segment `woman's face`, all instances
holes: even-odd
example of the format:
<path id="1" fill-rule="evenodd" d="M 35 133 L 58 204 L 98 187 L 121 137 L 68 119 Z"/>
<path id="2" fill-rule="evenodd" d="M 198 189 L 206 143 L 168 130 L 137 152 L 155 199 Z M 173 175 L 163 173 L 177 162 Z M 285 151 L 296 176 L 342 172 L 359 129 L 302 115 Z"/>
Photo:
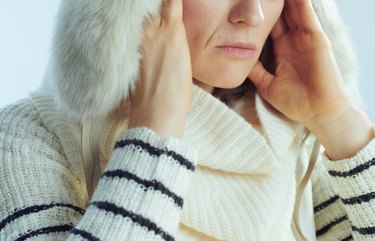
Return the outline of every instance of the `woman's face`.
<path id="1" fill-rule="evenodd" d="M 246 78 L 256 62 L 261 52 L 263 46 L 270 32 L 277 21 L 283 9 L 284 0 L 184 0 L 184 13 L 183 18 L 186 29 L 188 41 L 190 49 L 192 63 L 193 75 L 195 82 L 205 88 L 209 87 L 232 88 L 239 86 Z"/>

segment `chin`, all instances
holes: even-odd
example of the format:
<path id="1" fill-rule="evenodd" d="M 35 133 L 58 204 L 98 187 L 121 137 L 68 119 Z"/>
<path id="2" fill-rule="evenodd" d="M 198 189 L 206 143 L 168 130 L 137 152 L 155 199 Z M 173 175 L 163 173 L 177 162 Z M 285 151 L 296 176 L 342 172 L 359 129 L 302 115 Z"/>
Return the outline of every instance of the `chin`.
<path id="1" fill-rule="evenodd" d="M 226 63 L 225 65 L 217 65 L 213 64 L 208 66 L 206 65 L 202 65 L 195 69 L 193 67 L 193 73 L 194 79 L 199 81 L 204 85 L 217 88 L 228 89 L 232 89 L 236 88 L 242 84 L 247 79 L 250 72 L 252 68 L 248 67 L 252 65 L 252 63 L 250 63 L 245 66 L 240 66 Z"/>
<path id="2" fill-rule="evenodd" d="M 234 79 L 235 78 L 225 79 L 221 79 L 223 78 L 213 80 L 211 81 L 202 81 L 196 78 L 194 78 L 194 83 L 204 89 L 206 89 L 208 90 L 212 88 L 231 89 L 233 89 L 239 87 L 246 79 L 246 77 L 244 77 L 235 82 Z"/>
<path id="3" fill-rule="evenodd" d="M 219 84 L 216 86 L 214 87 L 225 89 L 233 89 L 238 87 L 247 79 L 245 78 L 243 79 L 240 80 L 242 81 L 237 81 L 235 82 L 231 80 L 232 81 L 224 81 L 223 83 Z"/>
<path id="4" fill-rule="evenodd" d="M 227 89 L 233 89 L 238 87 L 242 84 L 243 84 L 246 79 L 247 79 L 247 75 L 242 75 L 236 76 L 230 75 L 232 76 L 217 76 L 217 78 L 213 79 L 210 81 L 205 82 L 205 84 L 218 88 Z"/>

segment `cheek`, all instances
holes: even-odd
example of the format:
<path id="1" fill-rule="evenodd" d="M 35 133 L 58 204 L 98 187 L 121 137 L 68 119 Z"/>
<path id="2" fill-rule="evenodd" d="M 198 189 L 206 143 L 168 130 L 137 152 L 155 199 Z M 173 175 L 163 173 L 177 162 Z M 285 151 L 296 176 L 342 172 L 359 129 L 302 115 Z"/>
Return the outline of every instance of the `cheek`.
<path id="1" fill-rule="evenodd" d="M 207 42 L 210 37 L 210 30 L 212 32 L 213 18 L 210 13 L 212 11 L 212 7 L 208 0 L 203 1 L 201 0 L 184 0 L 183 16 L 183 20 L 186 31 L 188 41 L 192 58 L 200 52 L 198 51 L 205 47 Z"/>
<path id="2" fill-rule="evenodd" d="M 186 0 L 184 1 L 183 10 L 183 20 L 187 35 L 195 35 L 199 28 L 200 28 L 199 23 L 201 19 L 204 15 L 203 14 L 204 10 L 201 9 L 200 5 L 198 0 Z"/>

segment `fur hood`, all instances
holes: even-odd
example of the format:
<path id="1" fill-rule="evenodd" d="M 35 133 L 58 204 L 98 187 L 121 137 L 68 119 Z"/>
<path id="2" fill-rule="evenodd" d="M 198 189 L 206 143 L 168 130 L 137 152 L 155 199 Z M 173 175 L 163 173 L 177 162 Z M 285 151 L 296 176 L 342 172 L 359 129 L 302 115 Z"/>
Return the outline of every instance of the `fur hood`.
<path id="1" fill-rule="evenodd" d="M 128 95 L 129 91 L 133 89 L 139 72 L 139 64 L 141 56 L 138 50 L 142 35 L 142 23 L 149 16 L 159 11 L 161 0 L 148 1 L 144 0 L 63 0 L 60 5 L 56 22 L 51 55 L 46 74 L 41 89 L 47 89 L 53 95 L 57 104 L 71 119 L 81 122 L 91 118 L 101 118 L 106 116 L 117 108 Z M 358 100 L 356 80 L 356 58 L 351 48 L 346 29 L 341 20 L 334 0 L 312 0 L 314 7 L 325 30 L 333 45 L 335 54 L 344 78 L 344 85 L 354 100 Z"/>

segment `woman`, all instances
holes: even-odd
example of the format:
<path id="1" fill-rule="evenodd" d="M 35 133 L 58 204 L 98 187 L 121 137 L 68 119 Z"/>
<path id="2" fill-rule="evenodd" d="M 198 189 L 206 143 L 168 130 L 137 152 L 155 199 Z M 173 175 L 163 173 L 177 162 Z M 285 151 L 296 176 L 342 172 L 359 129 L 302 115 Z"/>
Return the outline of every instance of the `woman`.
<path id="1" fill-rule="evenodd" d="M 352 101 L 353 92 L 350 49 L 332 1 L 284 0 L 218 0 L 110 1 L 67 1 L 61 3 L 50 64 L 42 87 L 28 98 L 2 110 L 0 134 L 1 159 L 0 232 L 1 240 L 146 240 L 368 240 L 375 239 L 374 183 L 375 134 L 367 117 Z M 315 136 L 325 149 L 308 182 L 316 157 L 310 155 Z M 300 224 L 298 215 L 303 216 L 305 222 Z M 317 144 L 312 153 L 317 154 Z"/>

